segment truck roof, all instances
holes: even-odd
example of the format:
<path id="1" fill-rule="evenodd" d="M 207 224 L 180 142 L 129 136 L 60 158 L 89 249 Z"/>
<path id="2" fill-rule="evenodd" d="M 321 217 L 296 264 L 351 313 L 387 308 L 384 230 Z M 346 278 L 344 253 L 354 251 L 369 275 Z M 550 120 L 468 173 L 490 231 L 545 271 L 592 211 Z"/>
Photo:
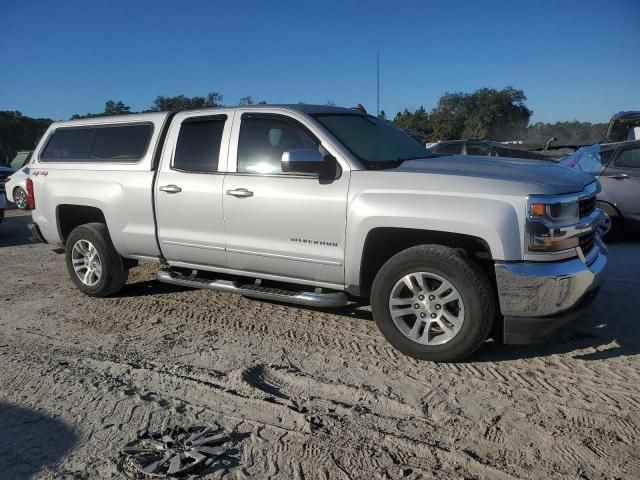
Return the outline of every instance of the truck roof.
<path id="1" fill-rule="evenodd" d="M 259 105 L 237 106 L 222 106 L 191 110 L 182 110 L 179 112 L 196 112 L 224 110 L 246 109 L 255 110 L 276 108 L 296 111 L 308 114 L 325 114 L 329 113 L 344 114 L 361 114 L 361 112 L 351 108 L 322 105 L 300 104 L 257 104 Z M 161 120 L 171 112 L 163 111 L 165 112 L 153 112 L 85 118 L 65 121 L 55 122 L 56 125 L 91 125 L 107 123 L 133 122 L 146 121 Z"/>

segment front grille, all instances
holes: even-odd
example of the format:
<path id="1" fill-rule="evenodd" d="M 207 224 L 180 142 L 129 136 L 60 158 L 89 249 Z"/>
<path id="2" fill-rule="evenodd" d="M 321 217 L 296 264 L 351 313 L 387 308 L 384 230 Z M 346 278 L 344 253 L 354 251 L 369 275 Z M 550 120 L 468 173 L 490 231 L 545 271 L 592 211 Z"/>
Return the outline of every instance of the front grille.
<path id="1" fill-rule="evenodd" d="M 579 239 L 579 245 L 582 251 L 585 256 L 594 247 L 595 241 L 595 232 L 591 232 L 591 233 L 583 235 Z"/>
<path id="2" fill-rule="evenodd" d="M 579 214 L 580 218 L 586 217 L 591 214 L 595 210 L 596 206 L 596 197 L 583 198 L 579 202 Z"/>

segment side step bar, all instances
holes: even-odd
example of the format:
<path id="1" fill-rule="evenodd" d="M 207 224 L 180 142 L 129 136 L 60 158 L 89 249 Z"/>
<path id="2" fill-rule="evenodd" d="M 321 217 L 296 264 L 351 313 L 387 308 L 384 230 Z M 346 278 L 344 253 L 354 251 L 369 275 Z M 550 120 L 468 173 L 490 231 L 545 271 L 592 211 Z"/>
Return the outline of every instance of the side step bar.
<path id="1" fill-rule="evenodd" d="M 250 297 L 321 308 L 334 308 L 348 305 L 349 301 L 345 293 L 341 292 L 326 293 L 308 292 L 299 292 L 262 286 L 258 283 L 252 284 L 245 284 L 233 281 L 220 279 L 216 280 L 207 279 L 191 275 L 187 276 L 170 270 L 162 270 L 157 273 L 157 281 L 165 283 L 188 287 L 221 291 Z"/>

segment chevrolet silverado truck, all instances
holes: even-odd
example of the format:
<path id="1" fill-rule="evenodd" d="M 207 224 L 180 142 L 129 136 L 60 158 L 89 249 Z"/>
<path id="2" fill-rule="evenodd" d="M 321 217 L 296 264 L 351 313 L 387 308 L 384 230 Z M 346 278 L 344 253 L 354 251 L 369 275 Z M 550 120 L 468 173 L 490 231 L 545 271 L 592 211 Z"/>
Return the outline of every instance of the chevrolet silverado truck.
<path id="1" fill-rule="evenodd" d="M 473 353 L 489 336 L 508 343 L 526 343 L 538 340 L 585 310 L 600 287 L 608 255 L 596 232 L 601 213 L 595 202 L 600 186 L 592 176 L 547 162 L 474 156 L 430 156 L 423 146 L 392 124 L 357 110 L 312 105 L 264 105 L 167 113 L 152 113 L 52 123 L 34 152 L 26 187 L 33 236 L 65 253 L 68 273 L 79 290 L 90 296 L 109 296 L 125 286 L 129 270 L 142 260 L 159 263 L 158 281 L 319 308 L 345 307 L 354 301 L 369 305 L 381 333 L 398 351 L 421 360 L 457 361 Z"/>

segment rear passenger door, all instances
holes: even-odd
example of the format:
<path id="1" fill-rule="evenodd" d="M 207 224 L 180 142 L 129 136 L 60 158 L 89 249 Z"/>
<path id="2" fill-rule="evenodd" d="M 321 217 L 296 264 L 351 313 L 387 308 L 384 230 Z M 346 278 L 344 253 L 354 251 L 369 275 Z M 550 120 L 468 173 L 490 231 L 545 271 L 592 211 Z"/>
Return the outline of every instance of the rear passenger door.
<path id="1" fill-rule="evenodd" d="M 159 245 L 164 256 L 171 265 L 179 265 L 226 267 L 225 237 L 222 192 L 232 117 L 232 111 L 213 115 L 186 113 L 177 114 L 168 133 L 162 160 L 155 186 L 156 209 Z"/>

